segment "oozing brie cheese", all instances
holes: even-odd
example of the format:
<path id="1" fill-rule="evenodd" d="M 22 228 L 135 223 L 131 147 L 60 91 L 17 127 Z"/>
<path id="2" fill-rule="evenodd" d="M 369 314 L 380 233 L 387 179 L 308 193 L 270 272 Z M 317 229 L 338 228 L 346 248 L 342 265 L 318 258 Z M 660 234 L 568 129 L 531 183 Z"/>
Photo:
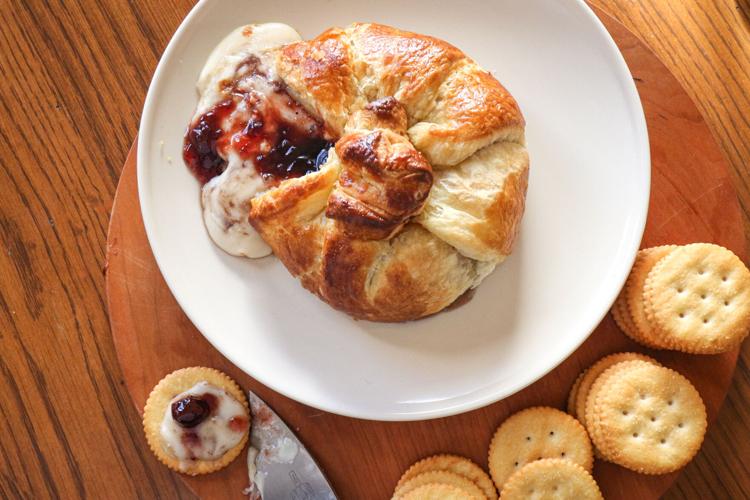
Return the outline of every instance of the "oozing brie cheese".
<path id="1" fill-rule="evenodd" d="M 270 49 L 301 40 L 299 34 L 289 26 L 277 23 L 242 26 L 233 31 L 213 50 L 201 72 L 197 85 L 200 97 L 193 121 L 227 98 L 227 82 L 233 82 L 244 91 L 258 95 L 255 109 L 248 109 L 244 100 L 224 119 L 223 130 L 230 130 L 234 123 L 247 122 L 272 101 L 272 82 L 277 79 Z M 203 186 L 202 192 L 203 218 L 209 235 L 217 245 L 229 254 L 254 258 L 264 257 L 272 251 L 248 221 L 249 205 L 252 198 L 267 188 L 252 159 L 243 159 L 233 150 L 234 143 L 233 139 L 223 153 L 227 164 L 226 169 Z M 244 62 L 249 60 L 256 57 L 258 70 L 265 76 L 261 78 L 253 73 L 241 74 L 246 70 Z"/>

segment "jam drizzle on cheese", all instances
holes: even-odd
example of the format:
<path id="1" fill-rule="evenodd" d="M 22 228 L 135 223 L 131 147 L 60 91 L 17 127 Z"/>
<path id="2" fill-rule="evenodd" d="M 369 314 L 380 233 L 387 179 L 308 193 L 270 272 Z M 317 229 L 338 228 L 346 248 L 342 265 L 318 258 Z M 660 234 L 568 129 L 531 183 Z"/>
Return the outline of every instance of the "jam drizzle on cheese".
<path id="1" fill-rule="evenodd" d="M 294 100 L 283 83 L 269 80 L 266 74 L 262 71 L 257 57 L 250 56 L 238 66 L 236 81 L 224 83 L 226 99 L 217 103 L 195 119 L 188 128 L 184 141 L 183 154 L 185 162 L 198 180 L 203 184 L 222 173 L 227 168 L 227 159 L 230 149 L 242 159 L 251 162 L 268 186 L 273 186 L 286 179 L 299 177 L 318 170 L 327 159 L 328 151 L 332 144 L 325 132 L 324 126 Z"/>

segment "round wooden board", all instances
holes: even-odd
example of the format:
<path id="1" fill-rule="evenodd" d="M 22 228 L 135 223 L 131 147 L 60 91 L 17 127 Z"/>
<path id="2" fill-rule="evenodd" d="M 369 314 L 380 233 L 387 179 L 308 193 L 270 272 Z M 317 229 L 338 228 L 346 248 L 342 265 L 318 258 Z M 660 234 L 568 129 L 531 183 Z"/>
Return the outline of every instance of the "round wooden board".
<path id="1" fill-rule="evenodd" d="M 135 146 L 126 160 L 113 209 L 107 247 L 107 290 L 112 332 L 126 384 L 140 412 L 152 387 L 169 371 L 191 365 L 211 366 L 227 372 L 243 386 L 256 392 L 282 416 L 316 457 L 342 499 L 387 499 L 402 472 L 417 459 L 434 453 L 455 453 L 466 456 L 485 466 L 490 438 L 498 424 L 513 412 L 531 405 L 550 405 L 563 409 L 568 391 L 578 373 L 605 354 L 625 350 L 644 351 L 690 378 L 703 396 L 711 419 L 716 415 L 726 393 L 737 359 L 737 351 L 715 356 L 698 356 L 646 350 L 628 340 L 616 327 L 609 314 L 580 349 L 548 375 L 516 395 L 479 410 L 448 418 L 420 422 L 392 423 L 357 420 L 326 413 L 301 405 L 268 389 L 240 371 L 215 350 L 190 323 L 170 293 L 153 258 L 142 224 L 136 185 Z M 648 122 L 653 163 L 650 213 L 642 246 L 700 241 L 714 242 L 729 248 L 745 259 L 745 245 L 740 212 L 727 165 L 696 107 L 674 77 L 639 39 L 603 12 L 596 11 L 622 50 L 638 86 Z M 636 474 L 614 465 L 597 461 L 593 472 L 607 499 L 659 497 L 678 475 L 648 476 Z M 223 471 L 200 478 L 182 477 L 201 498 L 239 498 L 248 481 L 245 460 L 240 458 Z"/>

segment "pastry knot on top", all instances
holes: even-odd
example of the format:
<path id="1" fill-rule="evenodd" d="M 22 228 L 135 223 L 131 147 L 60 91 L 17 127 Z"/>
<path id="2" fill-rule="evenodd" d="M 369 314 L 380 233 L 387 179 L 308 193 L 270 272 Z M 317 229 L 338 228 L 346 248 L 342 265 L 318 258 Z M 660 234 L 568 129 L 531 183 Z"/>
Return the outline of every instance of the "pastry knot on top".
<path id="1" fill-rule="evenodd" d="M 335 147 L 341 166 L 338 182 L 328 201 L 326 216 L 336 221 L 342 230 L 352 237 L 366 240 L 390 238 L 412 218 L 421 211 L 432 186 L 432 168 L 421 153 L 416 150 L 406 137 L 406 112 L 394 97 L 387 97 L 373 102 L 353 114 L 346 126 L 347 133 L 337 142 Z"/>
<path id="2" fill-rule="evenodd" d="M 317 171 L 286 180 L 251 200 L 249 221 L 301 284 L 330 304 L 356 317 L 380 321 L 404 321 L 439 312 L 469 289 L 477 286 L 512 250 L 524 209 L 529 163 L 524 137 L 525 122 L 517 103 L 507 90 L 488 72 L 454 46 L 433 37 L 415 34 L 376 24 L 355 24 L 342 29 L 330 29 L 313 40 L 297 42 L 275 49 L 275 72 L 291 97 L 322 124 L 334 147 L 329 150 L 326 162 Z"/>

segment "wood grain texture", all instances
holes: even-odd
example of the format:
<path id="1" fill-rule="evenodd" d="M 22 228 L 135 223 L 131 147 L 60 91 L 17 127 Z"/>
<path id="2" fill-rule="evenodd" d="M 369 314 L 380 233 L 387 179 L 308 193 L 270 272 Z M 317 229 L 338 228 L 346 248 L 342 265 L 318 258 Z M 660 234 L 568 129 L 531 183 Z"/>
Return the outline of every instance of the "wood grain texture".
<path id="1" fill-rule="evenodd" d="M 103 270 L 107 221 L 120 169 L 137 127 L 143 99 L 158 58 L 172 33 L 194 2 L 187 0 L 146 1 L 76 0 L 0 0 L 0 69 L 3 79 L 0 88 L 0 241 L 0 418 L 0 497 L 17 498 L 192 498 L 192 494 L 150 455 L 141 434 L 137 413 L 130 403 L 115 356 L 105 309 Z M 750 175 L 746 161 L 750 150 L 748 62 L 750 47 L 747 0 L 595 0 L 648 42 L 694 98 L 729 161 L 745 216 L 746 235 L 750 200 Z M 750 406 L 750 343 L 745 344 L 727 401 L 700 454 L 676 483 L 669 496 L 676 498 L 742 498 L 750 492 Z"/>

